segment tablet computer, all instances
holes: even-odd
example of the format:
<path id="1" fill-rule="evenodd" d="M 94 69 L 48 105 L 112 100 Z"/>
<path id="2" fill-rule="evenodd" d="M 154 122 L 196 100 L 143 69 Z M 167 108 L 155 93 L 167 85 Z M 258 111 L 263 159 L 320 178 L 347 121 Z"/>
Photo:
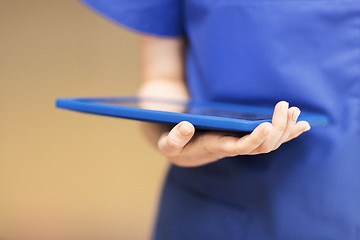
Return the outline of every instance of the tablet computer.
<path id="1" fill-rule="evenodd" d="M 127 96 L 125 97 L 101 97 L 79 98 L 60 98 L 56 100 L 56 106 L 59 108 L 67 109 L 81 112 L 122 118 L 174 125 L 182 121 L 188 121 L 194 125 L 197 129 L 209 130 L 232 131 L 244 131 L 248 132 L 254 130 L 260 123 L 272 121 L 273 108 L 260 107 L 230 103 L 195 101 L 178 101 L 165 99 L 145 98 L 141 98 L 133 96 Z M 328 124 L 329 120 L 327 116 L 321 114 L 306 112 L 301 112 L 298 121 L 305 120 L 313 127 L 324 126 Z"/>

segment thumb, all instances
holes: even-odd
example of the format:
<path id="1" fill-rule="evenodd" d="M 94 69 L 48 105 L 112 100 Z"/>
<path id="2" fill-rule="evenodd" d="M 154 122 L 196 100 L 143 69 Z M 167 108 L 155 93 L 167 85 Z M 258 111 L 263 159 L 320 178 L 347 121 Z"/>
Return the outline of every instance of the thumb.
<path id="1" fill-rule="evenodd" d="M 163 134 L 160 138 L 158 142 L 158 146 L 161 152 L 167 156 L 177 156 L 182 150 L 186 144 L 190 141 L 193 136 L 195 132 L 195 128 L 194 127 L 190 122 L 184 121 L 178 124 L 168 133 Z"/>

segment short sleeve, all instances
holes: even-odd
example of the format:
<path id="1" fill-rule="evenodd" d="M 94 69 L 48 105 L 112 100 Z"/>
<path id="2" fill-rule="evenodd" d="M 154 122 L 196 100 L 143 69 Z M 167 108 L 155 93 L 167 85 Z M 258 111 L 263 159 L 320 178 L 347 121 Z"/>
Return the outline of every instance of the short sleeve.
<path id="1" fill-rule="evenodd" d="M 183 28 L 180 3 L 181 0 L 80 0 L 91 8 L 110 19 L 126 27 L 140 32 L 162 36 L 175 37 L 183 35 Z"/>

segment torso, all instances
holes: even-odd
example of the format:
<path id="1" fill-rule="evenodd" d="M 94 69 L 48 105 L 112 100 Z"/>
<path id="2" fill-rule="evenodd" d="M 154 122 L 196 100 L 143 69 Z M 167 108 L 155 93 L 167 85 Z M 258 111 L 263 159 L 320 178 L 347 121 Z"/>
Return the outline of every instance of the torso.
<path id="1" fill-rule="evenodd" d="M 315 128 L 297 139 L 285 144 L 273 153 L 255 156 L 242 156 L 223 160 L 203 167 L 188 169 L 171 167 L 170 178 L 189 189 L 206 194 L 227 204 L 239 206 L 247 215 L 247 234 L 249 239 L 295 239 L 288 237 L 293 236 L 297 239 L 355 239 L 356 233 L 360 237 L 360 0 L 318 0 L 217 0 L 184 0 L 184 19 L 189 40 L 189 47 L 187 59 L 187 75 L 192 99 L 199 99 L 251 104 L 272 105 L 281 100 L 286 100 L 303 110 L 319 112 L 330 116 L 331 122 L 329 126 L 321 128 Z"/>

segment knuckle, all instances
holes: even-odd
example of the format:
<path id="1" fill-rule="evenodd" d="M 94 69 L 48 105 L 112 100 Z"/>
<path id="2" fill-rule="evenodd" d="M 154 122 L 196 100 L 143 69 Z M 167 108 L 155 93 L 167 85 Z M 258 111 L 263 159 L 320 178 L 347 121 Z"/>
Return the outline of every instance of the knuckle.
<path id="1" fill-rule="evenodd" d="M 166 140 L 166 144 L 169 148 L 174 149 L 179 148 L 180 146 L 174 139 L 169 136 L 168 136 Z"/>
<path id="2" fill-rule="evenodd" d="M 198 144 L 202 147 L 201 148 L 207 152 L 211 153 L 216 152 L 216 150 L 220 147 L 217 147 L 223 145 L 219 136 L 210 134 L 208 135 L 203 135 L 200 137 L 199 138 Z"/>
<path id="3" fill-rule="evenodd" d="M 206 135 L 202 135 L 197 137 L 197 141 L 196 142 L 198 147 L 204 151 L 209 151 L 212 149 L 208 146 L 210 145 L 205 142 L 207 142 Z"/>
<path id="4" fill-rule="evenodd" d="M 235 151 L 234 150 L 234 146 L 228 142 L 225 141 L 220 144 L 222 149 L 223 150 L 227 152 Z"/>
<path id="5" fill-rule="evenodd" d="M 251 136 L 249 140 L 250 140 L 249 143 L 250 141 L 250 145 L 256 145 L 260 143 L 263 139 L 263 137 L 259 135 L 255 135 L 257 136 Z"/>
<path id="6" fill-rule="evenodd" d="M 181 149 L 177 143 L 171 140 L 172 139 L 167 137 L 165 140 L 161 141 L 158 142 L 158 148 L 162 154 L 163 154 L 167 157 L 176 156 L 178 155 Z"/>
<path id="7" fill-rule="evenodd" d="M 245 154 L 249 152 L 250 150 L 245 149 L 243 146 L 238 146 L 240 147 L 235 148 L 236 155 L 243 154 Z"/>
<path id="8" fill-rule="evenodd" d="M 229 155 L 230 156 L 234 156 L 239 155 L 241 151 L 239 147 L 230 146 L 230 144 L 225 144 L 227 145 L 223 146 L 223 151 Z"/>
<path id="9" fill-rule="evenodd" d="M 241 154 L 243 151 L 243 146 L 242 146 L 236 143 L 238 142 L 228 141 L 223 141 L 221 145 L 221 152 L 223 152 L 230 156 L 235 156 Z"/>
<path id="10" fill-rule="evenodd" d="M 283 124 L 278 124 L 280 125 L 276 126 L 276 129 L 280 132 L 284 132 L 286 128 L 286 123 L 281 123 Z"/>
<path id="11" fill-rule="evenodd" d="M 270 146 L 263 146 L 259 147 L 259 152 L 264 153 L 270 153 L 272 151 L 272 147 Z"/>
<path id="12" fill-rule="evenodd" d="M 169 152 L 167 148 L 162 144 L 158 144 L 158 148 L 160 152 L 166 156 L 168 156 L 168 152 Z"/>

